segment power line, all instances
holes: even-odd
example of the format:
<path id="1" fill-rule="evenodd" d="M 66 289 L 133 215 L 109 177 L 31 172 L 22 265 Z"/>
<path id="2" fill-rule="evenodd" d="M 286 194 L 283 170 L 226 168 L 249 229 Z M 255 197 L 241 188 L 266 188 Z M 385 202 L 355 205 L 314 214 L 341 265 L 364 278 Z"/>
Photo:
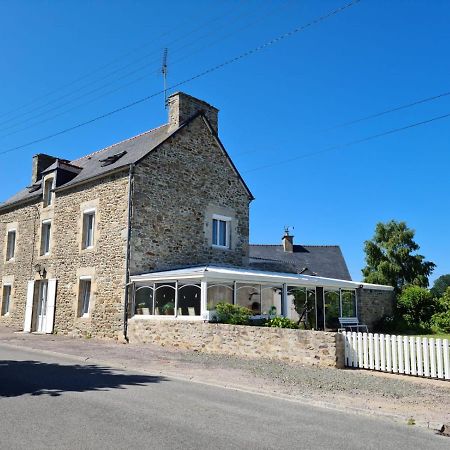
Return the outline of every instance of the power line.
<path id="1" fill-rule="evenodd" d="M 45 118 L 39 121 L 35 122 L 30 125 L 15 131 L 11 132 L 0 137 L 0 139 L 4 138 L 11 135 L 27 130 L 36 126 L 54 119 L 74 110 L 80 107 L 88 105 L 108 95 L 110 95 L 135 83 L 147 78 L 147 73 L 125 84 L 119 86 L 115 88 L 103 93 L 80 104 L 73 105 L 73 106 L 61 112 Z"/>
<path id="2" fill-rule="evenodd" d="M 268 14 L 274 14 L 277 10 L 281 10 L 285 7 L 287 7 L 291 0 L 287 0 L 285 4 L 281 5 L 277 4 L 277 6 L 269 11 L 258 17 L 253 21 L 247 24 L 246 24 L 239 28 L 223 35 L 219 38 L 213 41 L 208 43 L 208 45 L 200 47 L 199 49 L 193 51 L 186 55 L 184 55 L 180 58 L 174 60 L 171 64 L 171 66 L 178 64 L 188 58 L 193 54 L 205 49 L 213 46 L 217 43 L 231 36 L 235 35 L 235 33 L 244 29 L 247 29 L 265 18 Z M 203 39 L 211 33 L 209 33 L 200 38 Z"/>
<path id="3" fill-rule="evenodd" d="M 11 128 L 14 128 L 22 123 L 25 124 L 34 119 L 38 119 L 43 116 L 45 117 L 47 114 L 60 109 L 68 105 L 71 105 L 71 107 L 51 116 L 30 124 L 30 125 L 20 128 L 0 136 L 0 140 L 7 137 L 29 129 L 35 126 L 56 118 L 82 106 L 84 106 L 127 87 L 140 81 L 148 77 L 147 73 L 131 80 L 114 88 L 100 94 L 86 101 L 79 103 L 74 106 L 74 102 L 95 93 L 103 90 L 112 85 L 117 81 L 139 72 L 141 70 L 136 70 L 112 82 L 87 92 L 69 101 L 49 109 L 42 113 L 22 122 L 18 123 L 11 127 L 0 129 L 1 132 Z M 157 73 L 155 68 L 149 73 Z"/>
<path id="4" fill-rule="evenodd" d="M 0 114 L 0 118 L 20 110 L 42 99 L 45 99 L 52 95 L 85 79 L 96 73 L 101 72 L 103 69 L 113 65 L 117 62 L 148 45 L 147 43 L 126 53 L 121 57 L 116 58 L 110 62 L 103 65 L 86 74 L 79 77 L 63 86 L 38 97 L 31 101 L 15 109 L 5 113 Z M 169 46 L 181 40 L 183 40 L 188 36 L 202 30 L 211 23 L 230 15 L 230 13 L 235 12 L 234 6 L 225 13 L 203 22 L 201 24 L 190 31 L 169 42 Z M 122 66 L 94 81 L 86 84 L 74 92 L 78 92 L 84 88 L 103 80 L 116 73 L 138 62 L 142 62 L 142 58 L 148 57 L 154 54 L 159 54 L 160 50 L 158 49 L 146 54 L 126 65 Z M 40 109 L 71 94 L 69 93 L 45 103 L 42 105 L 31 110 L 24 112 L 25 115 Z M 170 30 L 159 35 L 156 39 L 159 39 L 171 33 Z M 13 118 L 0 122 L 3 123 L 8 122 L 19 116 L 15 115 Z M 185 21 L 181 23 L 189 23 L 189 21 Z"/>
<path id="5" fill-rule="evenodd" d="M 278 161 L 274 163 L 268 164 L 244 171 L 241 173 L 247 173 L 261 170 L 279 165 L 284 165 L 284 164 L 302 159 L 320 154 L 326 153 L 331 151 L 359 144 L 376 139 L 389 135 L 427 124 L 450 117 L 450 113 L 438 116 L 418 122 L 413 123 L 402 127 L 392 129 L 360 139 L 341 144 L 331 146 L 320 150 L 307 153 L 290 158 Z"/>
<path id="6" fill-rule="evenodd" d="M 241 60 L 273 45 L 296 34 L 306 30 L 315 25 L 346 10 L 360 2 L 362 0 L 354 0 L 323 15 L 299 27 L 278 36 L 265 43 L 258 46 L 224 62 L 210 68 L 200 73 L 171 86 L 167 89 L 173 89 L 202 77 Z M 33 145 L 77 129 L 135 106 L 164 93 L 164 89 L 150 95 L 111 111 L 91 119 L 46 136 L 18 146 L 10 148 L 0 152 L 1 155 Z"/>
<path id="7" fill-rule="evenodd" d="M 409 103 L 387 109 L 380 112 L 371 114 L 366 116 L 336 125 L 322 131 L 330 131 L 335 129 L 344 127 L 348 126 L 365 121 L 382 116 L 387 114 L 405 109 L 421 104 L 439 99 L 450 95 L 450 91 L 447 91 L 434 96 L 428 97 Z"/>
<path id="8" fill-rule="evenodd" d="M 149 68 L 147 63 L 137 68 L 128 72 L 116 79 L 93 89 L 67 101 L 47 109 L 36 115 L 2 128 L 0 128 L 0 132 L 13 129 L 22 124 L 26 124 L 34 119 L 38 119 L 53 111 L 59 110 L 70 104 L 70 108 L 39 121 L 30 123 L 31 125 L 14 130 L 0 136 L 0 140 L 29 129 L 53 119 L 65 114 L 77 108 L 93 102 L 94 101 L 116 92 L 137 82 L 147 77 L 147 75 L 141 76 L 133 80 L 118 87 L 108 91 L 76 106 L 73 106 L 73 102 L 77 100 L 91 95 L 102 90 L 118 81 Z M 232 35 L 244 27 L 242 27 L 217 39 L 194 51 L 184 55 L 184 57 L 177 59 L 171 64 L 172 66 L 177 64 L 194 53 L 209 47 Z M 75 91 L 64 95 L 53 101 L 47 103 L 29 111 L 25 115 L 33 111 L 38 110 L 59 100 L 73 95 L 94 83 L 88 83 Z M 204 40 L 204 38 L 213 33 L 209 32 L 175 50 L 170 53 L 177 53 L 185 48 L 190 46 L 199 40 Z M 245 28 L 253 25 L 267 16 L 268 11 L 254 21 L 246 25 Z M 268 12 L 272 13 L 286 5 L 280 5 Z M 108 78 L 111 74 L 122 70 L 123 68 L 106 75 L 103 79 Z M 151 73 L 159 73 L 159 68 L 155 67 Z M 10 119 L 0 123 L 4 124 L 14 119 Z M 244 16 L 246 14 L 240 14 L 237 18 Z M 159 62 L 159 57 L 154 62 Z"/>
<path id="9" fill-rule="evenodd" d="M 0 132 L 9 130 L 38 118 L 51 112 L 63 108 L 74 101 L 88 96 L 102 90 L 106 87 L 112 85 L 118 81 L 142 71 L 148 69 L 148 62 L 137 68 L 124 74 L 118 78 L 107 83 L 102 86 L 97 87 L 74 98 L 69 101 L 58 104 L 41 112 L 38 114 L 4 127 L 0 128 Z M 86 88 L 115 74 L 132 65 L 136 62 L 141 62 L 143 58 L 139 58 L 131 63 L 112 72 L 93 82 L 88 83 L 84 85 L 72 92 L 67 93 L 57 98 L 24 113 L 25 116 L 46 106 L 68 97 L 70 97 Z M 60 116 L 76 108 L 72 106 L 67 110 L 43 120 L 33 123 L 29 126 L 20 128 L 0 136 L 0 139 L 13 135 Z M 175 61 L 172 65 L 176 64 L 188 57 L 193 53 L 197 52 L 203 48 L 207 48 L 235 33 L 238 29 L 231 33 L 227 34 L 207 45 L 185 55 L 181 58 Z M 179 48 L 175 48 L 171 53 L 177 53 L 186 48 L 210 35 L 215 33 L 217 30 L 216 29 L 191 41 Z M 132 81 L 94 98 L 98 99 L 131 85 L 145 78 L 144 75 Z M 247 28 L 266 16 L 267 12 L 246 26 Z M 21 116 L 19 115 L 2 122 L 0 124 L 3 125 Z M 168 46 L 186 37 L 182 36 L 168 43 Z M 92 99 L 77 106 L 78 107 L 92 103 Z M 234 19 L 239 19 L 247 14 L 244 13 L 234 17 Z M 274 10 L 270 10 L 271 13 L 280 8 L 279 4 Z M 158 73 L 159 69 L 155 66 L 154 73 Z M 157 52 L 153 52 L 143 56 L 147 57 Z M 153 61 L 159 62 L 160 56 Z"/>
<path id="10" fill-rule="evenodd" d="M 445 92 L 409 103 L 387 109 L 380 112 L 369 115 L 333 126 L 326 129 L 322 130 L 322 132 L 327 132 L 339 128 L 347 126 L 371 119 L 376 118 L 394 112 L 405 109 L 424 103 L 439 99 L 450 95 L 450 91 Z M 238 156 L 244 155 L 258 151 L 259 150 L 248 150 L 250 151 L 240 152 Z M 313 136 L 314 136 L 320 132 L 313 132 Z"/>

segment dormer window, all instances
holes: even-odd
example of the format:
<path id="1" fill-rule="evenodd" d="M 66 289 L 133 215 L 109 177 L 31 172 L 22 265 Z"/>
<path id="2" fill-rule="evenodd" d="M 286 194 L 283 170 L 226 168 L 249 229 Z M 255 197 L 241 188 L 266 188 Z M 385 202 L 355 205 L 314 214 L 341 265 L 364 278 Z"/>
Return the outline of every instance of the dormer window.
<path id="1" fill-rule="evenodd" d="M 43 199 L 44 207 L 49 207 L 52 203 L 52 198 L 53 182 L 53 178 L 47 178 L 44 183 L 43 195 Z"/>

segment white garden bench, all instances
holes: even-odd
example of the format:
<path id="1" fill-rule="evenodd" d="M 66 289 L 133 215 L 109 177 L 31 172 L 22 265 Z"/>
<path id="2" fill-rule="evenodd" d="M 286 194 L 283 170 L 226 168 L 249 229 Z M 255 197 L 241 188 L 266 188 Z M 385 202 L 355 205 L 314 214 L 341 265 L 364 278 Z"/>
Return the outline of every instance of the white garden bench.
<path id="1" fill-rule="evenodd" d="M 367 333 L 368 329 L 367 325 L 363 324 L 360 324 L 359 321 L 358 317 L 339 317 L 340 329 L 339 327 L 338 332 L 343 331 L 360 331 L 360 328 L 361 329 Z"/>

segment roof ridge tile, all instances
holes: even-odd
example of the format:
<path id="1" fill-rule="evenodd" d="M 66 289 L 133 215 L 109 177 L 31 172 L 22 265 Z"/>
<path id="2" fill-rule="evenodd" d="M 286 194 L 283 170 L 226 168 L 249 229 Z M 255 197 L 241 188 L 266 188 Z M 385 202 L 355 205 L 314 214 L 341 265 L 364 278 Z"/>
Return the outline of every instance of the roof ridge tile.
<path id="1" fill-rule="evenodd" d="M 309 247 L 317 247 L 334 248 L 338 248 L 341 246 L 337 245 L 324 245 L 304 244 L 294 244 L 294 246 Z M 249 244 L 249 246 L 270 247 L 282 247 L 282 244 Z"/>

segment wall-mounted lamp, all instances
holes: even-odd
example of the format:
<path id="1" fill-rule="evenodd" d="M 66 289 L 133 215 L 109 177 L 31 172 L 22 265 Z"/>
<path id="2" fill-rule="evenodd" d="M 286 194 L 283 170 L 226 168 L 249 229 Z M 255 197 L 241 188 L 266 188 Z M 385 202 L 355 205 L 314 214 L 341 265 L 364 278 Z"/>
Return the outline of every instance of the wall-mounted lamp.
<path id="1" fill-rule="evenodd" d="M 42 279 L 46 277 L 47 272 L 45 267 L 38 263 L 34 267 L 35 271 L 38 273 L 41 278 Z"/>

